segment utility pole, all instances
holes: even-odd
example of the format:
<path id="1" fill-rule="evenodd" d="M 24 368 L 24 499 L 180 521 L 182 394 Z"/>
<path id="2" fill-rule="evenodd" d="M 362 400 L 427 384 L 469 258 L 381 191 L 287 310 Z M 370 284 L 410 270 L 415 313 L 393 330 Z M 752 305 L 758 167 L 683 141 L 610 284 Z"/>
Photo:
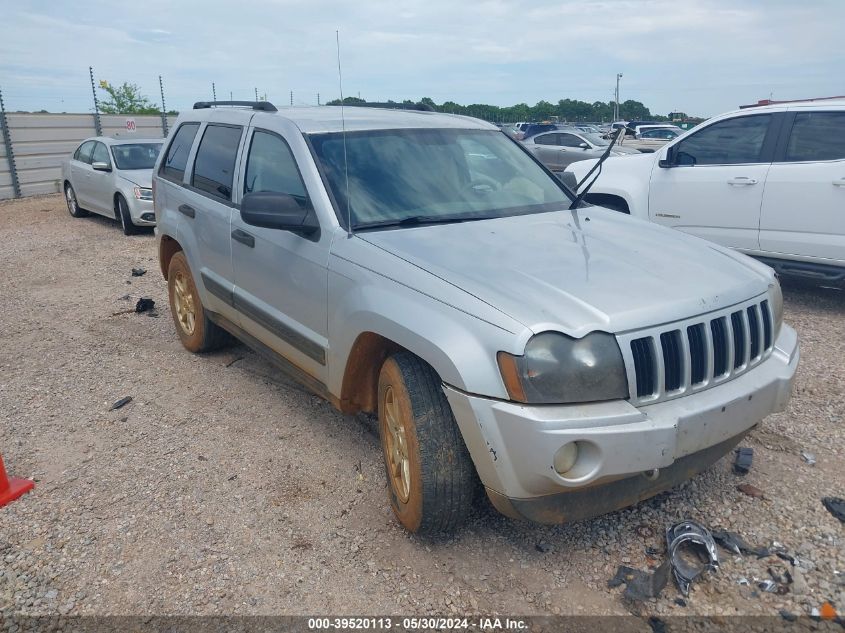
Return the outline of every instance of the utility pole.
<path id="1" fill-rule="evenodd" d="M 213 101 L 216 102 L 216 89 L 215 84 L 216 83 L 212 82 L 212 89 L 213 97 Z"/>
<path id="2" fill-rule="evenodd" d="M 620 80 L 624 75 L 621 73 L 617 73 L 616 78 L 616 89 L 615 93 L 614 114 L 614 122 L 619 120 L 619 84 Z"/>
<path id="3" fill-rule="evenodd" d="M 294 100 L 293 91 L 291 91 L 290 94 L 290 105 L 293 106 L 294 104 Z"/>
<path id="4" fill-rule="evenodd" d="M 317 96 L 317 104 L 318 106 L 321 105 L 320 102 L 320 94 L 318 91 Z"/>
<path id="5" fill-rule="evenodd" d="M 255 101 L 257 102 L 259 100 L 257 87 L 256 86 L 254 90 L 255 92 Z"/>

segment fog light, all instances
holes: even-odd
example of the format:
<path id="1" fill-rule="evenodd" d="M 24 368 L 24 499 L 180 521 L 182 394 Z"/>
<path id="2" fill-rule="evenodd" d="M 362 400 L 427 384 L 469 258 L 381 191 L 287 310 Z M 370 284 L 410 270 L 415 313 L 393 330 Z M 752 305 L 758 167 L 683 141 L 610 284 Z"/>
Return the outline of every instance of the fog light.
<path id="1" fill-rule="evenodd" d="M 141 219 L 144 221 L 154 221 L 155 217 L 154 213 L 145 213 L 141 215 Z"/>
<path id="2" fill-rule="evenodd" d="M 554 469 L 558 474 L 562 475 L 571 470 L 577 461 L 579 450 L 576 442 L 571 442 L 562 446 L 556 453 L 554 457 Z"/>

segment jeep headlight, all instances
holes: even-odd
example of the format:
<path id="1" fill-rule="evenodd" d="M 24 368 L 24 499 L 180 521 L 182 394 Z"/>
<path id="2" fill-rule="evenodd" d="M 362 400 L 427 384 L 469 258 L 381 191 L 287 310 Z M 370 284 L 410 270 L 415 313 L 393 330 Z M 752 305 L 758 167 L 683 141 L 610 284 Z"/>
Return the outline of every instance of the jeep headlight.
<path id="1" fill-rule="evenodd" d="M 575 339 L 557 332 L 545 332 L 531 337 L 522 356 L 515 356 L 505 352 L 499 352 L 497 359 L 504 382 L 511 400 L 534 404 L 555 404 L 600 401 L 626 398 L 628 394 L 627 379 L 622 355 L 614 336 L 603 332 L 594 332 L 580 339 Z"/>
<path id="2" fill-rule="evenodd" d="M 775 278 L 770 286 L 771 307 L 773 320 L 773 327 L 774 335 L 773 340 L 777 340 L 781 327 L 783 319 L 783 297 L 781 287 L 779 281 Z"/>

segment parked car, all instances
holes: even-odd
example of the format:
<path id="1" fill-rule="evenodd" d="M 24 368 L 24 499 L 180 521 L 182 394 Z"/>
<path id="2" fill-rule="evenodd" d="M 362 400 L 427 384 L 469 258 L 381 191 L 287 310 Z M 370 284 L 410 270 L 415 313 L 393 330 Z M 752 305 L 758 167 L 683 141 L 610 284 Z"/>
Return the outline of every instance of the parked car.
<path id="1" fill-rule="evenodd" d="M 151 184 L 152 170 L 163 142 L 163 139 L 118 139 L 106 137 L 97 137 L 84 140 L 63 164 L 63 189 L 68 209 L 72 217 L 83 217 L 90 211 L 119 221 L 126 236 L 134 234 L 138 227 L 155 225 Z"/>
<path id="2" fill-rule="evenodd" d="M 845 281 L 845 148 L 837 131 L 845 127 L 845 100 L 756 107 L 731 112 L 712 118 L 675 139 L 652 155 L 607 160 L 586 200 L 740 250 L 765 262 L 783 274 L 798 275 L 841 284 Z M 572 164 L 569 170 L 579 182 L 594 163 L 588 162 Z"/>
<path id="3" fill-rule="evenodd" d="M 158 250 L 176 331 L 186 350 L 211 351 L 233 334 L 346 413 L 367 412 L 377 414 L 391 508 L 402 525 L 412 532 L 436 532 L 457 527 L 469 511 L 479 478 L 495 506 L 506 515 L 547 523 L 580 520 L 647 498 L 694 475 L 723 455 L 768 414 L 786 406 L 798 360 L 796 331 L 783 323 L 780 287 L 771 269 L 741 254 L 595 206 L 573 207 L 574 195 L 527 152 L 484 121 L 441 114 L 348 107 L 275 108 L 266 101 L 239 108 L 201 102 L 179 116 L 154 171 Z"/>
<path id="4" fill-rule="evenodd" d="M 625 136 L 619 139 L 618 144 L 622 147 L 636 149 L 643 153 L 648 153 L 653 152 L 672 140 L 679 136 L 684 132 L 679 128 L 672 127 L 644 126 L 638 126 L 640 131 L 636 133 L 633 139 Z"/>
<path id="5" fill-rule="evenodd" d="M 574 128 L 568 128 L 538 134 L 523 142 L 526 148 L 540 160 L 549 169 L 554 172 L 561 172 L 570 164 L 576 161 L 599 158 L 610 143 L 599 135 L 582 132 Z M 625 146 L 614 146 L 610 153 L 615 156 L 639 153 L 639 150 Z"/>
<path id="6" fill-rule="evenodd" d="M 526 140 L 542 132 L 558 129 L 558 124 L 552 123 L 530 123 L 523 126 L 522 130 L 522 138 L 519 140 Z"/>

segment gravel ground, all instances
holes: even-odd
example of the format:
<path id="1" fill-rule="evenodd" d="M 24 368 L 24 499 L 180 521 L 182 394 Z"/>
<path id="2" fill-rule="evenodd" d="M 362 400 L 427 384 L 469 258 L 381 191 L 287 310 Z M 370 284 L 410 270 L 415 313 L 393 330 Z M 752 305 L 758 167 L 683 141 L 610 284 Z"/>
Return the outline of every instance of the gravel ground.
<path id="1" fill-rule="evenodd" d="M 845 496 L 843 426 L 845 419 L 845 291 L 785 285 L 786 319 L 799 330 L 803 356 L 793 401 L 787 412 L 772 416 L 743 443 L 754 448 L 754 468 L 744 479 L 732 474 L 727 458 L 677 490 L 629 509 L 575 525 L 548 527 L 510 521 L 486 506 L 478 508 L 467 528 L 451 538 L 425 540 L 407 535 L 393 520 L 387 504 L 378 442 L 369 418 L 345 416 L 288 381 L 242 345 L 200 357 L 181 348 L 168 313 L 166 286 L 159 273 L 152 233 L 124 238 L 116 223 L 100 218 L 71 219 L 58 195 L 0 204 L 0 299 L 0 445 L 9 473 L 36 479 L 36 490 L 0 511 L 0 611 L 23 614 L 451 614 L 771 614 L 783 609 L 802 615 L 828 601 L 845 611 L 845 554 L 843 527 L 819 502 L 824 495 Z M 752 544 L 782 543 L 801 560 L 788 594 L 762 593 L 752 585 L 781 559 L 722 554 L 722 571 L 697 584 L 683 607 L 672 584 L 657 601 L 633 605 L 606 584 L 621 564 L 645 570 L 659 562 L 646 548 L 661 550 L 664 527 L 684 517 L 738 531 Z M 154 298 L 158 314 L 114 314 L 132 307 L 140 295 Z M 738 492 L 738 483 L 751 483 L 763 492 L 761 499 Z M 114 412 L 109 406 L 126 395 L 134 400 Z M 814 467 L 802 460 L 802 450 L 816 454 Z M 147 268 L 145 276 L 131 277 L 131 267 Z"/>

